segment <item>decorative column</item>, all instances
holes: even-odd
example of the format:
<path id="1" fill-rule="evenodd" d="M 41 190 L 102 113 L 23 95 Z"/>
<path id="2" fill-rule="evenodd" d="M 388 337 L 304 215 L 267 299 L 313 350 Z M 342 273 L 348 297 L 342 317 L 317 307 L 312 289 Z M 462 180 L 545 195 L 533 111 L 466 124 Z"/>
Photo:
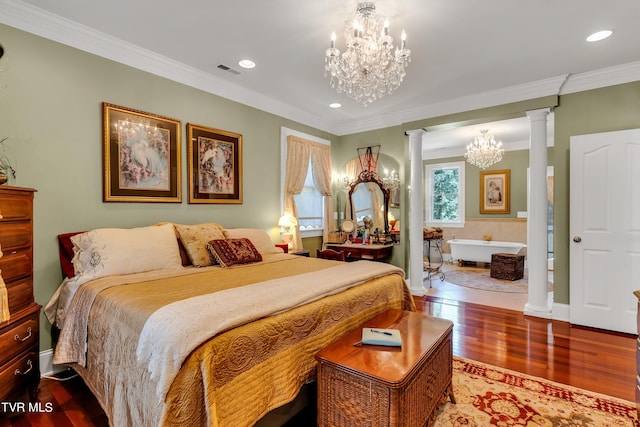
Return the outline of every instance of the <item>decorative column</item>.
<path id="1" fill-rule="evenodd" d="M 530 127 L 528 197 L 527 246 L 528 282 L 528 301 L 524 308 L 524 314 L 551 319 L 551 312 L 548 299 L 547 228 L 547 117 L 550 111 L 549 109 L 540 109 L 526 112 L 530 122 Z"/>
<path id="2" fill-rule="evenodd" d="M 422 231 L 423 227 L 423 201 L 424 197 L 422 149 L 422 137 L 425 131 L 419 128 L 418 130 L 408 131 L 410 152 L 410 181 L 409 204 L 409 279 L 408 281 L 412 295 L 421 296 L 425 294 L 425 289 L 423 283 L 423 235 Z"/>

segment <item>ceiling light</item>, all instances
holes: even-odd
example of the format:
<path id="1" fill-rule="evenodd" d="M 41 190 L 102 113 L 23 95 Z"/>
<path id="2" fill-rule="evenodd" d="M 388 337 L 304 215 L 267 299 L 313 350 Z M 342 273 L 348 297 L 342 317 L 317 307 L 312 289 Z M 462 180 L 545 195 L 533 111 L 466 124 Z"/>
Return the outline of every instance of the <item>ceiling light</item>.
<path id="1" fill-rule="evenodd" d="M 504 151 L 501 141 L 496 141 L 493 135 L 488 134 L 488 130 L 481 130 L 481 134 L 479 137 L 475 137 L 474 141 L 467 146 L 467 150 L 464 156 L 470 164 L 475 165 L 481 169 L 485 169 L 495 163 L 499 162 L 502 158 Z"/>
<path id="2" fill-rule="evenodd" d="M 599 31 L 592 34 L 585 39 L 589 42 L 593 42 L 602 40 L 607 38 L 612 35 L 612 31 L 608 30 L 602 30 L 604 31 Z"/>
<path id="3" fill-rule="evenodd" d="M 254 68 L 256 65 L 252 60 L 246 59 L 244 59 L 238 62 L 239 66 L 243 68 L 250 69 Z"/>
<path id="4" fill-rule="evenodd" d="M 364 2 L 358 4 L 357 10 L 353 20 L 346 28 L 344 34 L 347 48 L 343 54 L 335 47 L 336 35 L 332 34 L 330 48 L 325 51 L 325 73 L 330 73 L 331 77 L 330 84 L 340 93 L 344 93 L 348 96 L 366 105 L 380 98 L 398 88 L 406 74 L 405 68 L 410 61 L 411 51 L 405 47 L 406 34 L 402 30 L 401 46 L 394 51 L 393 39 L 389 34 L 389 19 L 383 20 L 376 15 L 374 2 Z"/>
<path id="5" fill-rule="evenodd" d="M 336 109 L 341 107 L 341 104 L 336 102 L 329 104 L 330 108 L 332 108 Z"/>

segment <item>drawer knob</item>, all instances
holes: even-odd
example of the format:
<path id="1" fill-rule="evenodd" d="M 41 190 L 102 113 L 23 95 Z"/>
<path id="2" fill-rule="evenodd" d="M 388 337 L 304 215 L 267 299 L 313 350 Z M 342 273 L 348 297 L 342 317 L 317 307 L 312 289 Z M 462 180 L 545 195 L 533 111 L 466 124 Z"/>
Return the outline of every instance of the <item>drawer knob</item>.
<path id="1" fill-rule="evenodd" d="M 23 338 L 19 338 L 21 337 L 17 334 L 14 336 L 14 340 L 17 341 L 23 342 L 29 339 L 32 335 L 32 331 L 31 327 L 28 327 L 26 333 L 27 331 L 27 335 Z"/>
<path id="2" fill-rule="evenodd" d="M 27 365 L 28 367 L 26 371 L 22 372 L 18 369 L 17 368 L 14 372 L 14 375 L 17 376 L 21 375 L 24 376 L 28 374 L 33 368 L 33 364 L 30 358 L 28 361 L 27 359 Z"/>

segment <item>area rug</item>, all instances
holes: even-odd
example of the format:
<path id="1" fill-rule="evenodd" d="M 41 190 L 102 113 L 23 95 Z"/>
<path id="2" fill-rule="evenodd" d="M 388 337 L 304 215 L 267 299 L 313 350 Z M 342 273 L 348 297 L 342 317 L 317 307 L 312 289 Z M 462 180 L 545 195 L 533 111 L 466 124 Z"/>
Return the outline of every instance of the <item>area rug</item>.
<path id="1" fill-rule="evenodd" d="M 599 427 L 620 426 L 639 427 L 635 403 L 557 383 L 459 357 L 454 357 L 453 372 L 453 388 L 456 404 L 448 402 L 440 408 L 440 412 L 433 427 L 483 427 L 487 426 L 560 427 Z"/>
<path id="2" fill-rule="evenodd" d="M 453 284 L 470 288 L 489 291 L 513 293 L 528 293 L 528 279 L 526 271 L 523 278 L 515 281 L 498 279 L 490 277 L 490 272 L 487 268 L 464 267 L 458 267 L 444 266 L 443 271 L 445 275 L 445 281 Z M 553 284 L 548 281 L 548 291 L 553 290 Z M 434 277 L 432 280 L 439 280 Z"/>

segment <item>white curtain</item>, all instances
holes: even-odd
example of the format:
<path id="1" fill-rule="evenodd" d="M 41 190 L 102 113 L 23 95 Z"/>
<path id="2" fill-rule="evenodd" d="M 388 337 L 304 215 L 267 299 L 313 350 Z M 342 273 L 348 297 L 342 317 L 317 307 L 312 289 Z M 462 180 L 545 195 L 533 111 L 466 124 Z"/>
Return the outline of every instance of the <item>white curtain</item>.
<path id="1" fill-rule="evenodd" d="M 299 218 L 295 202 L 294 195 L 300 194 L 303 189 L 310 161 L 311 161 L 312 174 L 315 186 L 324 198 L 324 211 L 323 240 L 327 242 L 329 232 L 336 230 L 333 221 L 333 204 L 331 182 L 331 155 L 330 146 L 303 139 L 289 134 L 287 138 L 287 151 L 285 185 L 285 211 L 296 218 L 297 223 L 293 231 L 292 250 L 302 249 L 302 242 L 299 225 Z"/>

